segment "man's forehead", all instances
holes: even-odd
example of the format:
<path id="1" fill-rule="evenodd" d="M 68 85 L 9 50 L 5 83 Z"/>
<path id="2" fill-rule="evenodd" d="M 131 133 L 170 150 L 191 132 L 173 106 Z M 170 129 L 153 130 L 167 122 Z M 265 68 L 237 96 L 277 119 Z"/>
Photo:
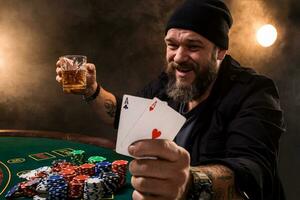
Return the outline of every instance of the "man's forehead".
<path id="1" fill-rule="evenodd" d="M 208 40 L 199 34 L 191 30 L 176 28 L 171 28 L 173 29 L 169 29 L 165 37 L 165 40 L 176 39 L 185 39 L 190 40 L 203 41 Z"/>

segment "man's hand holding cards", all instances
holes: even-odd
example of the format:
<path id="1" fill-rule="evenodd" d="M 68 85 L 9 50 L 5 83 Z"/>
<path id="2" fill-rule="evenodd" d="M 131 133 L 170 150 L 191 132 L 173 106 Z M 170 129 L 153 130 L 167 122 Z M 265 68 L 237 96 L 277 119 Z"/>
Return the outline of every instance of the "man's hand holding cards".
<path id="1" fill-rule="evenodd" d="M 124 95 L 123 98 L 120 118 L 118 132 L 116 150 L 119 153 L 124 155 L 131 156 L 128 152 L 128 147 L 133 143 L 140 140 L 147 139 L 167 139 L 172 141 L 175 137 L 185 122 L 186 120 L 183 116 L 167 105 L 167 103 L 162 101 L 157 98 L 151 99 L 142 98 L 129 95 Z"/>

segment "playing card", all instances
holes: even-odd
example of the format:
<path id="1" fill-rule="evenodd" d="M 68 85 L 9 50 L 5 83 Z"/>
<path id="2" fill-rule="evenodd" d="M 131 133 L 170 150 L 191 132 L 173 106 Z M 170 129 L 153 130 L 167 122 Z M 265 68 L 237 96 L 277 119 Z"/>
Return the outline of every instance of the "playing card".
<path id="1" fill-rule="evenodd" d="M 121 145 L 125 151 L 120 153 L 130 156 L 128 152 L 128 146 L 133 143 L 139 140 L 146 139 L 166 139 L 173 140 L 183 125 L 186 120 L 185 118 L 165 103 L 157 98 L 154 98 L 148 105 L 146 109 L 142 115 L 137 121 L 133 127 L 128 131 L 127 135 L 123 140 Z"/>
<path id="2" fill-rule="evenodd" d="M 121 144 L 128 132 L 134 125 L 137 120 L 141 117 L 146 108 L 152 100 L 150 99 L 143 98 L 129 95 L 124 95 L 123 97 L 121 110 L 119 123 L 117 137 L 116 150 L 118 153 L 127 152 L 127 147 L 122 147 Z"/>

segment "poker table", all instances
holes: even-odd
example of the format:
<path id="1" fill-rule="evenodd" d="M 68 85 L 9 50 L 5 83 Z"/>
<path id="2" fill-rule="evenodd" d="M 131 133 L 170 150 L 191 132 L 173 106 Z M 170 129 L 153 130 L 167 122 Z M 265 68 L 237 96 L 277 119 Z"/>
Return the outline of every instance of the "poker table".
<path id="1" fill-rule="evenodd" d="M 5 199 L 5 195 L 9 189 L 18 183 L 24 181 L 24 179 L 18 177 L 18 175 L 43 166 L 51 166 L 51 163 L 56 160 L 65 160 L 70 161 L 70 157 L 69 153 L 74 150 L 80 149 L 86 151 L 86 157 L 93 156 L 104 156 L 108 161 L 112 162 L 115 160 L 125 160 L 130 161 L 130 158 L 116 153 L 113 149 L 115 145 L 114 142 L 99 137 L 95 137 L 72 133 L 53 132 L 45 131 L 13 130 L 0 130 L 0 200 Z M 122 188 L 118 190 L 116 194 L 103 198 L 106 199 L 131 199 L 133 189 L 130 183 L 131 176 L 127 169 L 126 182 Z"/>

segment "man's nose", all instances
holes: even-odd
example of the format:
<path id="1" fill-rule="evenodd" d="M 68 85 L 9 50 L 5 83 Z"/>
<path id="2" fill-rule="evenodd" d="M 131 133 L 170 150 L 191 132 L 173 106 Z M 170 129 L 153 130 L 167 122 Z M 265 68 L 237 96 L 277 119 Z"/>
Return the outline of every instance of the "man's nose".
<path id="1" fill-rule="evenodd" d="M 180 64 L 181 63 L 185 63 L 188 59 L 188 54 L 186 50 L 182 47 L 179 47 L 176 52 L 175 57 L 174 55 L 174 60 L 175 62 Z"/>

